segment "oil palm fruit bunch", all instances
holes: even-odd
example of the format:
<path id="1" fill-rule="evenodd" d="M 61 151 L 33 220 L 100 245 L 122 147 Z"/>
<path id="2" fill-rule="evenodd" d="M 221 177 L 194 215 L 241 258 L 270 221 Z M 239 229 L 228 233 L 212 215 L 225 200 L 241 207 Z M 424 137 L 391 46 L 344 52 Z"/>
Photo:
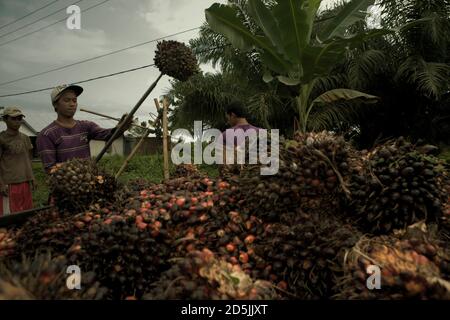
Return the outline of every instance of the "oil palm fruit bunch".
<path id="1" fill-rule="evenodd" d="M 363 167 L 350 174 L 350 187 L 352 200 L 348 211 L 364 231 L 376 234 L 388 233 L 396 229 L 400 229 L 424 219 L 429 222 L 438 222 L 442 214 L 442 207 L 446 197 L 443 187 L 446 170 L 442 162 L 434 157 L 420 152 L 416 146 L 402 138 L 388 142 L 376 148 L 365 156 Z"/>
<path id="2" fill-rule="evenodd" d="M 274 175 L 261 175 L 259 166 L 247 166 L 241 173 L 241 187 L 242 193 L 247 195 L 246 206 L 257 212 L 266 219 L 277 220 L 280 213 L 295 212 L 297 208 L 315 211 L 319 210 L 324 211 L 330 210 L 337 211 L 339 207 L 338 191 L 343 189 L 347 192 L 344 178 L 348 171 L 348 159 L 351 148 L 342 137 L 325 132 L 303 134 L 297 133 L 293 140 L 280 139 L 281 144 L 279 154 L 280 159 L 278 172 Z"/>
<path id="3" fill-rule="evenodd" d="M 10 229 L 0 228 L 0 260 L 5 257 L 7 257 L 13 253 L 16 245 L 15 238 L 16 234 L 16 230 Z"/>
<path id="4" fill-rule="evenodd" d="M 137 178 L 135 179 L 130 180 L 127 182 L 127 186 L 130 192 L 138 192 L 142 190 L 151 188 L 154 184 L 148 180 L 143 178 Z"/>
<path id="5" fill-rule="evenodd" d="M 21 259 L 21 255 L 25 255 L 30 256 L 36 253 L 51 251 L 53 255 L 65 254 L 67 250 L 72 244 L 78 232 L 76 227 L 72 223 L 69 215 L 65 215 L 60 213 L 54 209 L 50 209 L 41 212 L 31 217 L 18 229 L 15 237 L 16 247 L 13 255 L 15 259 Z"/>
<path id="6" fill-rule="evenodd" d="M 173 178 L 187 177 L 196 176 L 206 176 L 200 172 L 195 164 L 181 164 L 176 166 L 174 171 L 172 175 L 170 176 Z"/>
<path id="7" fill-rule="evenodd" d="M 351 249 L 362 235 L 354 227 L 341 223 L 337 217 L 317 214 L 307 214 L 299 212 L 295 213 L 283 214 L 280 218 L 281 222 L 266 224 L 264 233 L 254 247 L 256 265 L 254 277 L 270 280 L 280 288 L 287 292 L 286 298 L 305 299 L 318 299 L 329 298 L 334 292 L 335 279 L 343 274 L 342 261 L 345 255 L 345 251 Z"/>
<path id="8" fill-rule="evenodd" d="M 50 171 L 49 179 L 50 193 L 54 197 L 56 205 L 62 210 L 75 211 L 82 211 L 95 202 L 105 202 L 112 199 L 116 188 L 116 182 L 114 178 L 108 174 L 104 173 L 97 167 L 93 161 L 86 159 L 73 159 L 66 162 L 55 165 Z"/>
<path id="9" fill-rule="evenodd" d="M 100 283 L 110 289 L 108 298 L 115 299 L 124 299 L 129 296 L 140 297 L 151 282 L 155 281 L 162 271 L 166 269 L 167 258 L 169 257 L 169 247 L 165 244 L 162 232 L 156 235 L 152 232 L 160 223 L 154 224 L 138 221 L 129 214 L 111 213 L 101 219 L 94 221 L 76 240 L 67 253 L 68 259 L 73 264 L 79 265 L 82 270 L 89 270 L 95 272 Z M 141 228 L 141 224 L 145 224 L 148 228 Z"/>
<path id="10" fill-rule="evenodd" d="M 363 238 L 350 250 L 345 263 L 346 274 L 337 281 L 336 294 L 333 298 L 338 299 L 356 299 L 360 300 L 375 299 L 399 300 L 404 299 L 446 299 L 450 299 L 450 282 L 444 278 L 441 267 L 435 262 L 442 259 L 443 248 L 419 238 L 403 240 L 390 236 L 380 236 L 373 238 Z M 375 286 L 377 282 L 374 266 L 378 267 L 379 277 L 381 289 L 368 289 L 368 283 Z M 368 280 L 371 275 L 375 276 Z"/>
<path id="11" fill-rule="evenodd" d="M 0 266 L 0 300 L 18 300 L 31 299 L 35 300 L 72 299 L 103 299 L 106 295 L 108 290 L 100 285 L 95 279 L 95 275 L 90 272 L 83 272 L 80 279 L 81 289 L 73 290 L 69 289 L 67 285 L 67 281 L 70 274 L 66 273 L 69 265 L 70 265 L 64 256 L 53 256 L 48 253 L 43 254 L 39 254 L 29 257 L 23 256 L 22 261 L 13 261 L 3 262 Z"/>
<path id="12" fill-rule="evenodd" d="M 228 263 L 223 260 L 216 258 L 210 250 L 205 248 L 201 251 L 194 251 L 190 253 L 184 258 L 176 259 L 173 265 L 168 271 L 164 272 L 159 280 L 153 284 L 151 289 L 144 297 L 144 299 L 166 299 L 213 300 L 244 299 L 248 300 L 265 299 L 276 299 L 277 297 L 273 287 L 269 282 L 260 280 L 255 281 L 242 271 L 239 266 Z"/>
<path id="13" fill-rule="evenodd" d="M 191 49 L 183 43 L 172 40 L 164 40 L 157 43 L 157 49 L 155 52 L 154 62 L 155 64 L 161 72 L 181 81 L 185 81 L 199 70 L 196 58 Z"/>

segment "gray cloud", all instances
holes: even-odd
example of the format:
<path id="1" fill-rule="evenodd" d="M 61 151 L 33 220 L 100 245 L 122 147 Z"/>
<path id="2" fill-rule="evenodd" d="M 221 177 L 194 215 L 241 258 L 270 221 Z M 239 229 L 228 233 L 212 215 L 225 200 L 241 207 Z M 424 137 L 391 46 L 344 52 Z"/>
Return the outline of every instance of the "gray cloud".
<path id="1" fill-rule="evenodd" d="M 104 4 L 87 12 L 82 12 L 81 18 L 82 30 L 69 30 L 63 22 L 42 31 L 0 47 L 0 83 L 57 67 L 191 28 L 199 26 L 204 22 L 204 9 L 216 2 L 226 3 L 226 0 L 215 1 L 211 0 L 110 0 Z M 0 87 L 0 95 L 50 87 L 60 83 L 70 83 L 152 63 L 156 43 L 150 44 L 62 70 Z M 83 84 L 85 91 L 79 98 L 79 105 L 117 117 L 131 109 L 160 72 L 156 68 L 151 67 L 146 69 Z M 50 103 L 49 91 L 0 99 L 0 105 L 21 105 L 28 116 L 27 118 L 32 124 L 34 118 L 38 130 L 42 129 L 42 124 L 50 123 L 56 116 Z M 47 4 L 50 0 L 0 0 L 0 26 L 14 20 L 35 9 Z M 153 98 L 162 95 L 170 86 L 168 77 L 163 77 L 158 86 L 136 114 L 143 120 L 148 117 L 148 112 L 155 112 Z M 0 35 L 59 9 L 71 5 L 74 1 L 62 0 L 17 23 L 0 30 Z M 0 43 L 37 29 L 67 16 L 64 11 L 58 14 L 8 36 L 0 39 Z M 194 31 L 171 38 L 185 42 L 196 36 L 198 32 Z M 102 1 L 84 0 L 78 4 L 82 10 Z M 77 119 L 98 119 L 98 117 L 78 112 Z M 323 6 L 329 5 L 333 0 L 325 0 Z M 211 66 L 202 66 L 205 70 L 212 71 Z"/>
<path id="2" fill-rule="evenodd" d="M 4 82 L 88 58 L 201 25 L 204 20 L 204 9 L 210 6 L 214 1 L 194 0 L 134 0 L 128 1 L 112 0 L 81 15 L 81 30 L 69 30 L 63 22 L 42 31 L 0 47 L 0 82 Z M 147 45 L 30 79 L 6 85 L 0 86 L 0 95 L 50 87 L 60 83 L 69 83 L 153 63 L 153 58 L 156 42 Z M 118 116 L 131 109 L 151 83 L 157 78 L 159 71 L 153 67 L 137 71 L 83 84 L 85 91 L 79 98 L 79 107 L 87 107 L 102 113 Z M 21 105 L 33 124 L 32 118 L 40 123 L 50 122 L 56 117 L 50 102 L 50 90 L 26 95 L 0 98 L 0 105 Z M 0 26 L 5 24 L 45 4 L 49 1 L 0 0 Z M 151 95 L 144 103 L 137 114 L 142 119 L 147 118 L 150 111 L 155 112 L 153 98 L 162 95 L 169 87 L 169 78 L 165 76 Z M 69 6 L 74 1 L 63 0 L 17 23 L 0 30 L 0 35 L 65 6 Z M 1 39 L 0 43 L 47 25 L 66 16 L 65 11 Z M 171 38 L 185 42 L 197 35 L 196 30 Z M 100 2 L 91 0 L 78 3 L 81 9 L 89 7 Z M 98 119 L 98 117 L 78 112 L 77 119 Z"/>

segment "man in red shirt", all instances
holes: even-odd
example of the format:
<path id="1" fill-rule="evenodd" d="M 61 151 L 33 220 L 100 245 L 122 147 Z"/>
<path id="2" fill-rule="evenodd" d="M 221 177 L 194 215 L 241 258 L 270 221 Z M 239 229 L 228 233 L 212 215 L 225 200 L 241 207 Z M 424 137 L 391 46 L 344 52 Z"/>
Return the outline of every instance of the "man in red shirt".
<path id="1" fill-rule="evenodd" d="M 35 184 L 31 163 L 33 147 L 29 137 L 18 131 L 21 125 L 25 116 L 18 107 L 8 107 L 4 109 L 3 118 L 7 126 L 6 130 L 0 133 L 0 216 L 30 209 L 33 207 L 32 196 L 32 188 Z"/>

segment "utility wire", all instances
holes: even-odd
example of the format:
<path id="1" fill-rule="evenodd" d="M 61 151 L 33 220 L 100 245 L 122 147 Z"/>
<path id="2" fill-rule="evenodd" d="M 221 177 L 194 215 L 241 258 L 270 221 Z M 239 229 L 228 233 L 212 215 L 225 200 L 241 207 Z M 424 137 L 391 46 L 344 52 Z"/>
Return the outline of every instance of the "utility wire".
<path id="1" fill-rule="evenodd" d="M 18 28 L 8 32 L 2 35 L 0 35 L 0 38 L 2 38 L 17 31 L 21 30 L 27 27 L 45 19 L 62 11 L 65 11 L 66 9 L 67 8 L 62 8 L 52 13 L 38 19 L 34 21 L 24 25 Z M 79 0 L 72 4 L 76 4 L 84 0 Z"/>
<path id="2" fill-rule="evenodd" d="M 155 66 L 155 64 L 148 64 L 150 65 L 145 65 L 143 66 L 125 70 L 118 72 L 113 73 L 88 79 L 75 82 L 71 83 L 74 84 L 79 84 L 97 80 L 110 77 L 117 75 L 135 71 L 143 69 L 150 67 Z M 48 87 L 46 88 L 38 89 L 36 90 L 28 91 L 12 94 L 0 95 L 0 98 L 7 97 L 23 95 L 33 93 L 45 91 L 53 89 L 55 87 Z M 208 52 L 206 51 L 211 51 L 224 46 L 219 46 L 221 47 L 210 48 L 212 49 L 204 50 L 197 53 L 199 53 Z"/>
<path id="3" fill-rule="evenodd" d="M 52 69 L 42 72 L 23 77 L 13 80 L 1 83 L 0 82 L 0 86 L 1 86 L 32 78 L 49 73 L 60 70 L 76 65 L 91 61 L 111 55 L 128 50 L 134 48 L 150 43 L 155 42 L 160 40 L 178 35 L 189 32 L 200 28 L 198 27 L 195 28 L 193 28 L 178 32 L 173 34 L 158 38 L 147 41 L 130 46 L 120 49 L 104 54 L 93 57 L 76 62 L 63 66 Z"/>
<path id="4" fill-rule="evenodd" d="M 88 82 L 105 78 L 134 71 L 135 71 L 153 66 L 155 65 L 153 64 L 149 64 L 151 65 L 146 65 L 139 67 L 134 68 L 125 70 L 118 72 L 113 73 L 88 79 L 75 82 L 71 83 L 74 84 L 79 84 Z M 0 98 L 7 97 L 22 95 L 50 90 L 54 88 L 55 87 L 50 87 L 46 88 L 29 91 L 13 94 L 0 95 Z"/>
<path id="5" fill-rule="evenodd" d="M 21 17 L 17 19 L 2 26 L 0 26 L 0 29 L 3 29 L 5 27 L 15 23 L 43 9 L 61 0 L 55 0 L 43 6 Z"/>
<path id="6" fill-rule="evenodd" d="M 65 18 L 62 19 L 55 22 L 51 24 L 38 29 L 34 31 L 30 32 L 18 37 L 2 43 L 1 42 L 0 47 L 28 36 L 32 34 L 36 33 L 59 23 L 67 20 L 66 16 Z M 111 0 L 104 0 L 104 1 L 88 8 L 85 9 L 81 11 L 83 12 L 86 12 Z M 79 0 L 78 2 L 81 1 L 83 0 Z"/>

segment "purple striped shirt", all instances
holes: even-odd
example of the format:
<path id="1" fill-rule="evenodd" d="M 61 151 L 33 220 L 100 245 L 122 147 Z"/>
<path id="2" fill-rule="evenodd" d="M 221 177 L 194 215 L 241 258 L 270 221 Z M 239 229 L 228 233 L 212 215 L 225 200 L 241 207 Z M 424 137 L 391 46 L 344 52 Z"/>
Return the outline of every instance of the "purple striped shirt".
<path id="1" fill-rule="evenodd" d="M 93 122 L 76 120 L 75 126 L 71 128 L 66 128 L 62 127 L 55 121 L 41 131 L 37 138 L 37 148 L 43 163 L 45 169 L 48 169 L 57 163 L 64 162 L 74 158 L 86 159 L 91 157 L 89 143 L 90 140 L 101 140 L 106 141 L 110 136 L 113 129 L 103 129 Z"/>

